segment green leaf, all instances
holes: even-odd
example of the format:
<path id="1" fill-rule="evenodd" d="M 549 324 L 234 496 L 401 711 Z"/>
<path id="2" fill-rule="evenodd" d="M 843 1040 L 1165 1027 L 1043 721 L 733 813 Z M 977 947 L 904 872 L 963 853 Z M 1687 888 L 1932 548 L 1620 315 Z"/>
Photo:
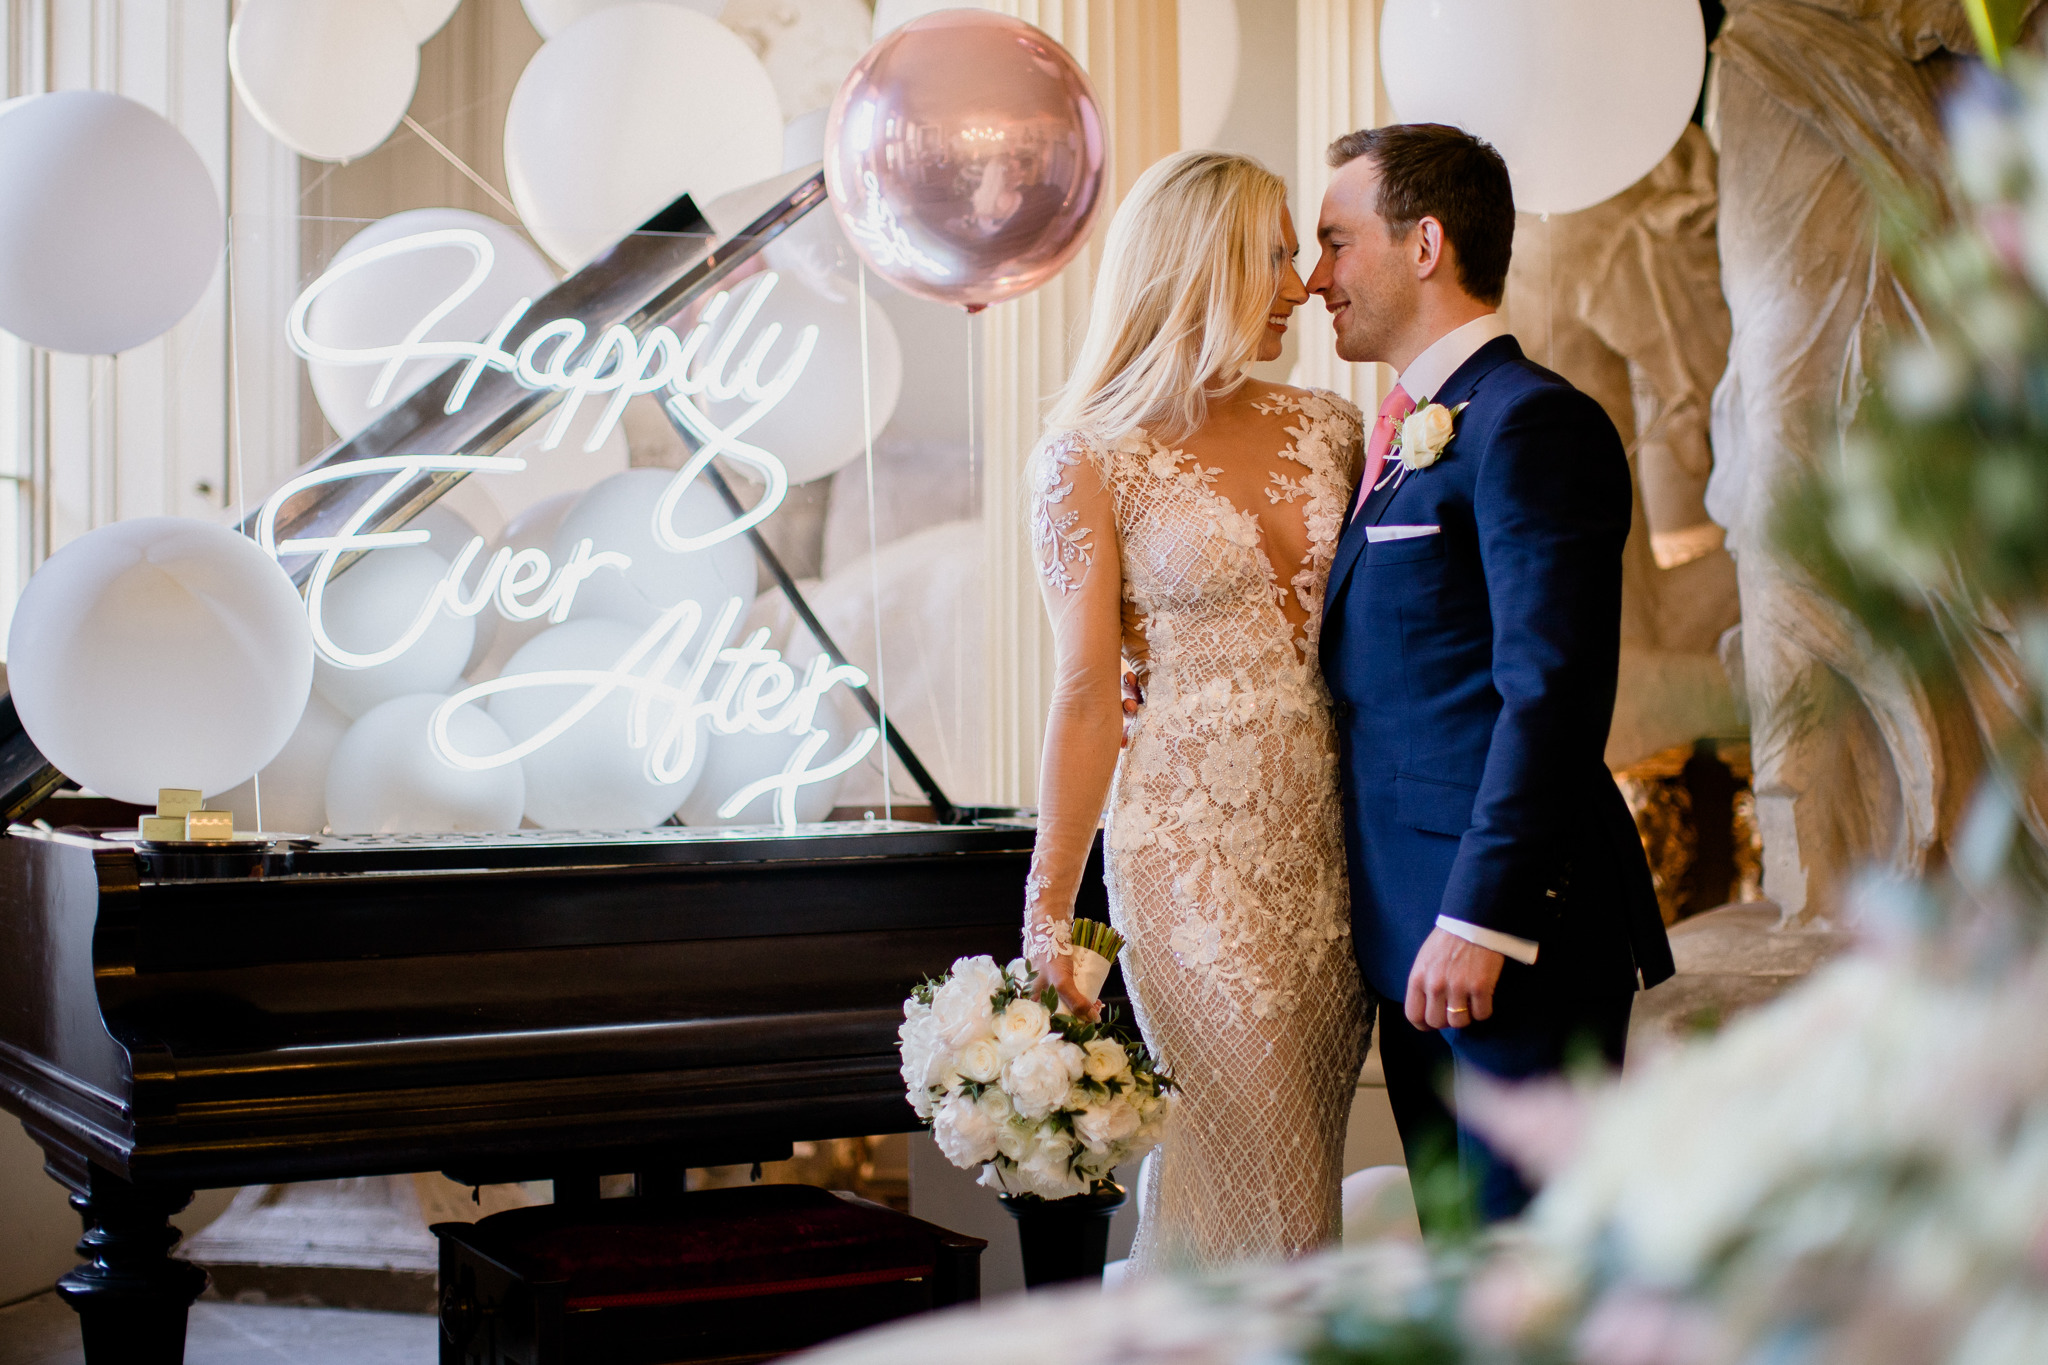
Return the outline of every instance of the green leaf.
<path id="1" fill-rule="evenodd" d="M 2002 66 L 2003 56 L 2017 42 L 2027 0 L 1962 0 L 1963 6 L 1984 57 L 1994 67 Z"/>

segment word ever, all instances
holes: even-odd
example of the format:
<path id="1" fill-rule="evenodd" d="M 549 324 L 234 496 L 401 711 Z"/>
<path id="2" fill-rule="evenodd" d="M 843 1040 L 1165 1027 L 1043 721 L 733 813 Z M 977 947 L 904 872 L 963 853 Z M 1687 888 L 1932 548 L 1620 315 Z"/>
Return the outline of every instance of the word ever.
<path id="1" fill-rule="evenodd" d="M 431 533 L 423 528 L 367 533 L 361 529 L 418 475 L 431 472 L 513 473 L 525 469 L 525 461 L 513 457 L 387 456 L 335 464 L 288 479 L 264 504 L 257 519 L 257 542 L 272 556 L 319 553 L 305 589 L 306 610 L 316 649 L 331 662 L 345 669 L 368 669 L 401 657 L 419 641 L 441 609 L 459 616 L 475 616 L 493 601 L 508 620 L 525 621 L 547 617 L 556 624 L 567 619 L 580 583 L 602 569 L 629 569 L 631 557 L 615 551 L 594 552 L 591 539 L 581 540 L 558 571 L 544 550 L 501 547 L 488 563 L 475 591 L 464 590 L 464 581 L 486 542 L 474 536 L 432 591 L 418 605 L 404 630 L 387 646 L 366 652 L 347 649 L 332 637 L 325 620 L 326 594 L 342 555 L 427 543 Z M 352 512 L 335 535 L 276 540 L 276 519 L 283 504 L 297 493 L 322 484 L 384 474 L 384 482 Z"/>
<path id="2" fill-rule="evenodd" d="M 773 795 L 774 820 L 789 832 L 796 824 L 796 794 L 801 787 L 838 777 L 864 758 L 878 740 L 877 728 L 866 727 L 835 757 L 815 767 L 811 765 L 831 736 L 814 722 L 819 704 L 835 685 L 866 686 L 864 671 L 822 656 L 813 660 L 801 685 L 778 651 L 764 647 L 770 632 L 762 627 L 738 648 L 725 645 L 745 606 L 740 598 L 730 598 L 678 682 L 669 680 L 702 622 L 702 610 L 693 600 L 677 604 L 640 635 L 608 668 L 547 670 L 507 675 L 469 687 L 444 701 L 430 719 L 431 740 L 437 754 L 456 767 L 480 771 L 516 762 L 560 737 L 616 692 L 630 692 L 625 739 L 629 749 L 644 751 L 646 780 L 661 786 L 682 783 L 697 767 L 700 723 L 713 734 L 788 734 L 801 739 L 782 769 L 743 786 L 717 809 L 718 818 L 729 821 L 762 796 Z M 491 754 L 471 754 L 456 748 L 450 733 L 453 717 L 464 708 L 498 694 L 541 687 L 580 687 L 584 689 L 556 718 L 524 740 Z M 722 663 L 728 671 L 708 696 L 704 695 L 713 669 Z"/>
<path id="3" fill-rule="evenodd" d="M 763 377 L 770 353 L 781 338 L 782 324 L 768 323 L 742 354 L 738 348 L 780 281 L 774 271 L 761 275 L 727 321 L 731 290 L 713 296 L 685 338 L 666 325 L 653 326 L 642 339 L 620 323 L 607 327 L 579 357 L 589 329 L 578 318 L 555 318 L 533 329 L 512 353 L 503 344 L 533 304 L 529 297 L 516 301 L 481 342 L 428 340 L 426 334 L 484 285 L 496 257 L 490 238 L 472 229 L 456 228 L 421 233 L 364 250 L 337 263 L 298 295 L 286 318 L 287 341 L 294 352 L 309 361 L 340 366 L 382 366 L 366 400 L 373 409 L 385 402 L 401 370 L 411 362 L 438 359 L 467 361 L 442 410 L 450 416 L 462 410 L 485 371 L 507 372 L 526 388 L 563 394 L 539 448 L 552 451 L 560 444 L 586 397 L 609 393 L 607 405 L 582 444 L 586 453 L 596 452 L 613 431 L 632 397 L 668 391 L 667 406 L 703 445 L 655 510 L 656 539 L 668 549 L 683 553 L 738 534 L 771 514 L 786 493 L 787 475 L 779 459 L 738 439 L 790 393 L 817 348 L 819 328 L 805 325 L 772 377 Z M 313 303 L 337 283 L 360 271 L 412 253 L 450 248 L 468 251 L 472 268 L 456 288 L 429 308 L 398 342 L 383 346 L 343 347 L 320 342 L 306 330 Z M 701 537 L 684 536 L 673 527 L 673 513 L 685 487 L 719 454 L 758 469 L 768 486 L 765 496 L 737 523 Z M 748 406 L 723 428 L 704 412 L 700 402 L 719 404 L 739 399 Z"/>

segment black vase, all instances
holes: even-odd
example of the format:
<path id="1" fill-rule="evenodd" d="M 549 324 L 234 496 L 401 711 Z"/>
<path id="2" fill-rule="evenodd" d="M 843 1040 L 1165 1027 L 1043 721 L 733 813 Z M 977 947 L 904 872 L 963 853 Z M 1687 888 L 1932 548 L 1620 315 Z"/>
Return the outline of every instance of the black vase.
<path id="1" fill-rule="evenodd" d="M 1107 1256 L 1108 1237 L 1114 1212 L 1125 1203 L 1126 1191 L 1111 1180 L 1100 1180 L 1089 1193 L 1051 1201 L 1029 1194 L 998 1194 L 1006 1211 L 1017 1220 L 1026 1286 L 1030 1288 L 1073 1281 L 1100 1281 Z"/>

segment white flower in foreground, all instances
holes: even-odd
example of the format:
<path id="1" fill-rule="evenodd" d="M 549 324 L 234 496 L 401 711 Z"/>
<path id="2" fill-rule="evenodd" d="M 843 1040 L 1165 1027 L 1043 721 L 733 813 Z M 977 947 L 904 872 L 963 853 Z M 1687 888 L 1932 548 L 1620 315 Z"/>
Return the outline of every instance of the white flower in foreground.
<path id="1" fill-rule="evenodd" d="M 1003 1070 L 1002 1083 L 1021 1117 L 1032 1120 L 1041 1119 L 1060 1105 L 1073 1081 L 1081 1075 L 1085 1066 L 1085 1055 L 1079 1047 L 1058 1038 L 1048 1038 L 1011 1059 Z"/>
<path id="2" fill-rule="evenodd" d="M 1105 1083 L 1127 1077 L 1130 1073 L 1129 1058 L 1123 1047 L 1114 1040 L 1099 1038 L 1085 1044 L 1084 1072 L 1089 1079 Z"/>
<path id="3" fill-rule="evenodd" d="M 1102 1152 L 1135 1136 L 1141 1125 L 1141 1116 L 1133 1106 L 1121 1097 L 1088 1109 L 1074 1117 L 1075 1134 L 1086 1147 L 1093 1151 Z"/>
<path id="4" fill-rule="evenodd" d="M 1047 1036 L 1051 1023 L 1051 1016 L 1046 1007 L 1034 1000 L 1020 998 L 1010 1003 L 1001 1016 L 994 1020 L 994 1036 L 1005 1061 L 1016 1057 L 1036 1045 Z"/>
<path id="5" fill-rule="evenodd" d="M 983 1037 L 976 1040 L 961 1050 L 958 1056 L 958 1070 L 968 1080 L 983 1084 L 993 1083 L 1000 1074 L 1004 1059 L 994 1038 Z"/>
<path id="6" fill-rule="evenodd" d="M 941 1151 L 955 1167 L 967 1169 L 989 1161 L 997 1155 L 999 1127 L 975 1101 L 964 1094 L 954 1094 L 938 1106 L 933 1125 L 934 1137 Z"/>

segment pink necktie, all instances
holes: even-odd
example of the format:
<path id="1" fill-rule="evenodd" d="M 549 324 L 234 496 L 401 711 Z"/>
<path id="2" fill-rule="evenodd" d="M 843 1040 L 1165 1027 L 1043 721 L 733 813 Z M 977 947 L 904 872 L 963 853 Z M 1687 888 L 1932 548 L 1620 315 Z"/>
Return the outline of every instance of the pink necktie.
<path id="1" fill-rule="evenodd" d="M 1414 401 L 1399 384 L 1395 384 L 1382 404 L 1368 443 L 1363 477 L 1353 512 L 1354 517 L 1361 511 L 1367 498 L 1379 481 L 1398 426 L 1416 407 Z"/>

